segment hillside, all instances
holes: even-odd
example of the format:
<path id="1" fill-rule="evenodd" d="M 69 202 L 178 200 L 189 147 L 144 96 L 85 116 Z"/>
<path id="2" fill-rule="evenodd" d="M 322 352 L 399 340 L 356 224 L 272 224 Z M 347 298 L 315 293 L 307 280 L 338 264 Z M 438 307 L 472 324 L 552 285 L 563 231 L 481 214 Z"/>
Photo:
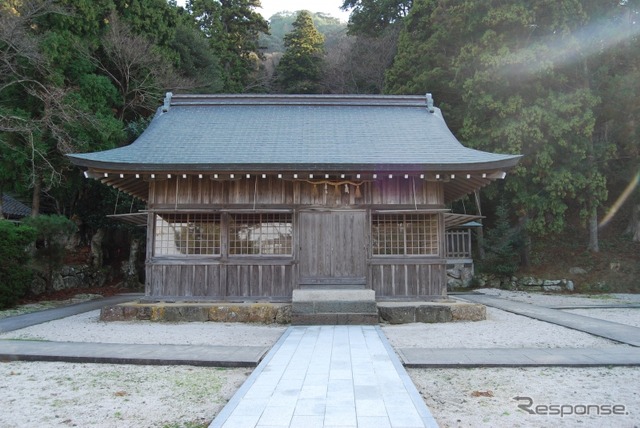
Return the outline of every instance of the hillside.
<path id="1" fill-rule="evenodd" d="M 594 253 L 587 251 L 587 232 L 578 225 L 563 234 L 555 234 L 538 240 L 533 243 L 530 268 L 518 270 L 517 276 L 532 276 L 552 279 L 565 278 L 574 281 L 577 292 L 640 292 L 640 242 L 632 242 L 631 237 L 624 232 L 628 222 L 628 218 L 620 217 L 602 229 L 600 235 L 600 252 Z M 586 274 L 576 275 L 569 272 L 572 267 L 579 267 L 585 270 Z"/>

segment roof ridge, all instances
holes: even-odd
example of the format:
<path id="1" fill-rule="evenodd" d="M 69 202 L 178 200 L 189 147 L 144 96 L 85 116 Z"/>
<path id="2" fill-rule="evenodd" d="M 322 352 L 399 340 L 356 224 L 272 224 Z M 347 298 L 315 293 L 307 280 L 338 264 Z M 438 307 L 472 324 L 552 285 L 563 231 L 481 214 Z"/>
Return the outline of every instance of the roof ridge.
<path id="1" fill-rule="evenodd" d="M 167 100 L 171 106 L 206 105 L 331 105 L 354 106 L 384 106 L 427 107 L 427 97 L 418 95 L 363 95 L 315 94 L 305 95 L 299 94 L 295 95 L 283 94 L 175 94 L 167 93 Z"/>

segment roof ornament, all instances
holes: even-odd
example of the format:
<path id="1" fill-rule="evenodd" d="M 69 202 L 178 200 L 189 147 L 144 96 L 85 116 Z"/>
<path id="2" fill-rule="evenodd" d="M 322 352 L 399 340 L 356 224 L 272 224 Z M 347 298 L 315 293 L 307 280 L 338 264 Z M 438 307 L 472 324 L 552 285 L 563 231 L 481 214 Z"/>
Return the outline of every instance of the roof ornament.
<path id="1" fill-rule="evenodd" d="M 434 105 L 433 98 L 431 93 L 426 93 L 427 106 L 428 110 L 430 113 L 434 113 L 435 109 L 434 110 Z"/>
<path id="2" fill-rule="evenodd" d="M 163 106 L 162 108 L 162 112 L 168 112 L 170 108 L 171 100 L 173 93 L 171 92 L 167 92 L 165 97 Z"/>

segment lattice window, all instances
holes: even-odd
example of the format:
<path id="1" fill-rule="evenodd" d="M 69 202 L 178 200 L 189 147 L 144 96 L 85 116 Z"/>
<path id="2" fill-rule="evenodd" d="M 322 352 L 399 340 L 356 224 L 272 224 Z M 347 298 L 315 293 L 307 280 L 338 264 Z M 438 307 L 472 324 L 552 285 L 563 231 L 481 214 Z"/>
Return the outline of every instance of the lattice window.
<path id="1" fill-rule="evenodd" d="M 293 228 L 292 215 L 288 213 L 263 213 L 259 214 L 229 214 L 229 255 L 292 255 L 292 240 Z"/>
<path id="2" fill-rule="evenodd" d="M 372 255 L 438 255 L 438 218 L 436 214 L 372 214 Z"/>
<path id="3" fill-rule="evenodd" d="M 207 213 L 165 213 L 156 215 L 154 251 L 154 256 L 182 256 L 205 255 L 220 255 L 221 224 L 219 215 Z"/>

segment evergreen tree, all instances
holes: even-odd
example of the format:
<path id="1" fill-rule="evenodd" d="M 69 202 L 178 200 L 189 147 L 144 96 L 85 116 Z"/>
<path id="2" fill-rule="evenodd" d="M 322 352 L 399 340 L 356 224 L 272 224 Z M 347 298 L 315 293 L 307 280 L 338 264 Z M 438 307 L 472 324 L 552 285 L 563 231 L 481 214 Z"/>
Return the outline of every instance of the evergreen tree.
<path id="1" fill-rule="evenodd" d="M 611 81 L 611 66 L 604 46 L 618 45 L 611 31 L 619 25 L 615 18 L 622 6 L 618 1 L 599 2 L 538 0 L 534 1 L 417 0 L 407 18 L 393 67 L 388 71 L 385 91 L 392 93 L 415 93 L 434 92 L 447 103 L 440 106 L 446 111 L 452 128 L 472 147 L 490 151 L 524 154 L 524 158 L 504 185 L 514 211 L 530 233 L 540 235 L 564 230 L 569 214 L 578 214 L 585 220 L 594 218 L 607 196 L 606 182 L 607 164 L 616 150 L 613 142 L 605 132 L 607 120 L 602 115 L 603 94 L 595 89 L 606 87 Z M 597 250 L 597 240 L 592 248 Z"/>
<path id="2" fill-rule="evenodd" d="M 355 35 L 378 36 L 384 33 L 388 27 L 400 22 L 407 16 L 412 7 L 414 0 L 344 0 L 341 8 L 345 10 L 352 9 L 349 20 L 349 33 Z"/>
<path id="3" fill-rule="evenodd" d="M 219 60 L 222 68 L 223 91 L 235 93 L 245 92 L 252 86 L 255 75 L 259 68 L 259 62 L 262 56 L 259 51 L 258 40 L 260 33 L 269 33 L 268 23 L 254 10 L 260 6 L 260 0 L 188 0 L 187 9 L 209 41 L 212 48 Z"/>
<path id="4" fill-rule="evenodd" d="M 32 278 L 32 273 L 29 267 L 30 259 L 30 253 L 27 248 L 35 240 L 36 234 L 34 229 L 23 225 L 17 225 L 12 222 L 0 219 L 0 309 L 11 307 L 21 298 L 27 293 L 29 284 Z"/>
<path id="5" fill-rule="evenodd" d="M 516 250 L 520 239 L 515 228 L 511 227 L 509 220 L 509 211 L 508 204 L 502 198 L 496 208 L 495 217 L 495 226 L 486 232 L 483 247 L 485 254 L 484 259 L 479 262 L 479 269 L 484 272 L 496 275 L 502 279 L 509 279 L 516 271 L 518 267 L 518 258 Z"/>
<path id="6" fill-rule="evenodd" d="M 276 70 L 280 89 L 286 93 L 319 93 L 322 74 L 324 43 L 324 36 L 315 28 L 311 15 L 308 11 L 300 11 L 293 25 L 293 30 L 285 36 L 284 42 L 286 50 Z"/>

